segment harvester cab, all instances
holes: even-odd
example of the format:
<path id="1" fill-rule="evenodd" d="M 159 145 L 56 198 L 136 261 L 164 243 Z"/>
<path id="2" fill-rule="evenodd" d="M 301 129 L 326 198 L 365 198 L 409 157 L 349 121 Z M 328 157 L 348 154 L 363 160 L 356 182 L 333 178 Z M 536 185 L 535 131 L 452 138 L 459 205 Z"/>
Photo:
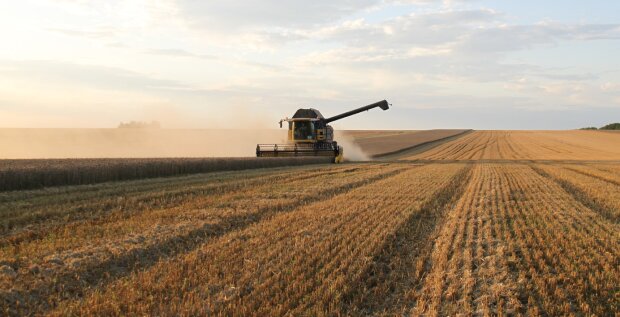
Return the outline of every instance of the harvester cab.
<path id="1" fill-rule="evenodd" d="M 325 156 L 333 158 L 333 162 L 338 163 L 342 162 L 344 158 L 343 148 L 336 143 L 333 139 L 334 135 L 333 130 L 329 123 L 378 107 L 384 110 L 388 110 L 389 106 L 388 101 L 385 100 L 372 104 L 328 118 L 324 118 L 322 114 L 317 110 L 312 108 L 306 109 L 298 109 L 295 113 L 292 118 L 281 119 L 279 123 L 281 128 L 285 122 L 288 124 L 288 131 L 287 144 L 258 144 L 256 150 L 257 157 L 281 157 L 304 156 Z"/>

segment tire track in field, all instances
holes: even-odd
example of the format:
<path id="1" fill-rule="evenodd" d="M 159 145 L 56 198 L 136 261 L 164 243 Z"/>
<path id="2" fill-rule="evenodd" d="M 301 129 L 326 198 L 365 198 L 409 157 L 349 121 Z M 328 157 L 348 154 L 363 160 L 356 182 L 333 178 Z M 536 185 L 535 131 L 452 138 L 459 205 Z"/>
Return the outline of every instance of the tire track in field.
<path id="1" fill-rule="evenodd" d="M 494 131 L 490 133 L 489 139 L 485 145 L 479 158 L 480 159 L 487 159 L 494 158 L 496 157 L 501 158 L 501 154 L 499 151 L 499 142 L 500 134 Z"/>
<path id="2" fill-rule="evenodd" d="M 390 312 L 396 314 L 412 307 L 411 301 L 407 302 L 403 301 L 406 293 L 420 286 L 425 276 L 436 230 L 442 223 L 446 213 L 451 207 L 463 194 L 466 186 L 470 179 L 473 165 L 469 165 L 454 176 L 451 181 L 437 192 L 418 212 L 414 213 L 387 239 L 373 259 L 371 264 L 352 285 L 351 292 L 343 296 L 344 307 L 342 311 L 354 315 L 367 315 Z"/>
<path id="3" fill-rule="evenodd" d="M 487 139 L 481 140 L 480 145 L 471 155 L 469 159 L 473 159 L 480 160 L 485 158 L 487 153 L 490 149 L 492 145 L 495 140 L 495 136 L 493 132 L 490 132 L 485 134 L 486 138 Z"/>
<path id="4" fill-rule="evenodd" d="M 602 234 L 611 237 L 615 235 L 614 224 L 606 218 L 601 216 L 600 212 L 593 209 L 582 202 L 574 198 L 569 191 L 565 190 L 562 186 L 551 178 L 545 178 L 544 175 L 537 173 L 536 168 L 528 164 L 528 167 L 538 174 L 537 177 L 541 177 L 546 183 L 557 187 L 565 196 L 575 203 L 570 207 L 581 210 L 586 209 L 592 213 L 587 213 L 581 212 L 577 214 L 572 214 L 570 218 L 562 213 L 561 217 L 558 216 L 557 221 L 562 223 L 584 237 L 589 236 L 593 236 Z M 610 244 L 600 240 L 595 240 L 588 248 L 592 248 L 596 247 L 601 248 L 600 252 L 607 253 L 615 253 L 614 249 Z M 546 173 L 543 169 L 542 173 Z"/>
<path id="5" fill-rule="evenodd" d="M 350 283 L 356 280 L 372 257 L 384 242 L 407 218 L 400 215 L 418 212 L 421 205 L 433 196 L 442 186 L 433 186 L 434 182 L 449 183 L 453 175 L 464 167 L 455 165 L 450 177 L 445 178 L 438 174 L 434 180 L 427 176 L 421 176 L 424 172 L 415 170 L 396 181 L 384 182 L 384 192 L 376 195 L 385 197 L 393 194 L 392 199 L 381 203 L 377 202 L 377 208 L 374 210 L 363 207 L 348 214 L 349 219 L 337 219 L 340 224 L 340 229 L 329 230 L 333 232 L 340 232 L 343 238 L 339 245 L 333 244 L 326 249 L 330 250 L 321 256 L 309 255 L 317 261 L 309 267 L 318 268 L 309 274 L 307 269 L 299 270 L 294 276 L 300 277 L 309 282 L 304 287 L 305 296 L 300 293 L 293 295 L 285 288 L 281 291 L 290 295 L 289 300 L 283 305 L 291 309 L 286 313 L 291 315 L 342 314 L 342 296 L 351 290 Z M 420 183 L 423 179 L 427 186 L 416 193 L 408 185 Z M 411 197 L 415 197 L 409 206 L 401 202 Z M 369 205 L 372 206 L 375 198 L 370 198 Z M 432 168 L 424 167 L 433 175 Z M 340 247 L 345 245 L 346 252 Z M 407 191 L 410 195 L 403 195 Z"/>
<path id="6" fill-rule="evenodd" d="M 620 176 L 620 165 L 616 165 L 620 162 L 615 162 L 616 164 L 613 164 L 614 162 L 608 161 L 607 162 L 603 161 L 604 162 L 595 162 L 598 163 L 595 168 L 603 172 L 612 174 L 616 176 Z"/>
<path id="7" fill-rule="evenodd" d="M 524 159 L 529 159 L 530 157 L 523 149 L 518 143 L 517 139 L 514 138 L 512 132 L 508 132 L 507 131 L 504 145 L 505 144 L 509 151 L 507 152 L 510 154 L 505 157 L 506 160 L 515 159 L 517 159 L 521 154 Z M 519 150 L 515 149 L 519 147 Z"/>
<path id="8" fill-rule="evenodd" d="M 581 170 L 577 167 L 573 166 L 560 166 L 566 169 L 580 174 L 598 179 L 615 185 L 620 186 L 620 181 L 612 179 L 609 178 L 590 171 L 585 171 Z M 600 171 L 600 170 L 595 167 L 591 166 L 587 166 L 586 169 L 588 168 Z M 581 167 L 586 167 L 582 165 L 581 165 Z"/>
<path id="9" fill-rule="evenodd" d="M 399 175 L 348 192 L 343 195 L 302 207 L 291 213 L 282 214 L 241 231 L 233 232 L 195 251 L 178 257 L 171 261 L 163 261 L 146 271 L 138 272 L 125 279 L 120 280 L 80 302 L 68 303 L 57 313 L 84 312 L 114 312 L 116 307 L 127 314 L 150 314 L 173 315 L 184 312 L 190 315 L 326 315 L 338 314 L 340 294 L 349 289 L 349 282 L 356 279 L 374 253 L 384 242 L 387 236 L 406 219 L 410 212 L 414 212 L 439 189 L 449 182 L 463 166 L 453 166 L 446 170 L 441 165 L 407 170 Z M 115 294 L 127 294 L 122 298 L 107 300 Z M 180 298 L 168 294 L 184 294 Z M 403 204 L 404 199 L 413 205 Z"/>
<path id="10" fill-rule="evenodd" d="M 216 187 L 222 187 L 238 185 L 242 186 L 249 181 L 261 182 L 268 178 L 278 178 L 287 177 L 291 171 L 282 169 L 274 170 L 253 170 L 241 181 L 234 175 L 242 172 L 228 172 L 177 177 L 172 180 L 162 181 L 158 179 L 126 181 L 114 183 L 74 186 L 67 188 L 54 188 L 21 192 L 0 193 L 3 201 L 0 202 L 0 212 L 3 216 L 2 227 L 9 227 L 14 223 L 19 223 L 19 217 L 29 216 L 26 222 L 30 225 L 39 220 L 47 222 L 53 219 L 54 211 L 58 212 L 57 208 L 70 206 L 60 214 L 63 223 L 72 220 L 65 217 L 73 213 L 96 212 L 107 212 L 117 206 L 123 206 L 116 201 L 109 202 L 103 209 L 101 197 L 118 196 L 128 196 L 136 199 L 136 203 L 161 206 L 162 200 L 177 197 L 183 200 L 182 194 L 190 194 L 194 191 L 216 189 Z M 336 173 L 347 167 L 330 168 L 328 172 L 323 168 L 306 169 L 299 168 L 300 174 L 296 177 L 290 178 L 294 180 L 315 175 L 323 175 Z M 169 201 L 172 205 L 180 203 L 180 201 Z M 208 181 L 225 183 L 214 185 Z M 175 185 L 181 189 L 170 190 Z M 38 213 L 31 215 L 34 208 Z M 167 190 L 163 192 L 155 192 L 159 190 Z M 52 214 L 46 214 L 51 210 Z"/>
<path id="11" fill-rule="evenodd" d="M 11 218 L 25 216 L 34 209 L 38 211 L 35 217 L 26 219 L 29 225 L 38 220 L 48 221 L 52 219 L 44 212 L 57 211 L 53 208 L 71 207 L 66 209 L 61 216 L 78 212 L 106 212 L 114 207 L 123 205 L 115 201 L 107 202 L 103 209 L 101 205 L 103 201 L 101 197 L 121 196 L 136 199 L 135 203 L 140 203 L 149 206 L 154 205 L 161 208 L 161 202 L 171 198 L 178 199 L 170 202 L 171 206 L 180 203 L 186 194 L 205 194 L 201 190 L 215 189 L 237 184 L 241 186 L 250 181 L 260 182 L 268 178 L 288 177 L 292 171 L 299 171 L 298 175 L 289 179 L 295 180 L 306 178 L 315 175 L 325 175 L 337 173 L 343 170 L 356 170 L 360 167 L 331 167 L 309 168 L 303 165 L 302 167 L 280 168 L 261 170 L 199 174 L 162 179 L 135 180 L 101 184 L 81 185 L 4 193 L 0 193 L 0 212 L 3 216 L 3 227 L 7 226 L 6 221 L 19 222 Z M 243 173 L 245 177 L 240 181 L 238 177 L 239 173 Z M 63 224 L 72 219 L 62 219 Z M 223 182 L 213 186 L 213 182 Z"/>
<path id="12" fill-rule="evenodd" d="M 406 159 L 417 158 L 424 158 L 432 160 L 444 157 L 450 157 L 454 156 L 451 153 L 455 151 L 460 151 L 461 149 L 469 144 L 469 142 L 457 142 L 459 138 L 441 144 L 428 150 L 407 157 Z M 463 139 L 469 140 L 474 133 L 475 135 L 475 131 L 463 136 Z"/>
<path id="13" fill-rule="evenodd" d="M 472 244 L 467 238 L 474 229 L 474 224 L 468 220 L 474 219 L 475 202 L 468 198 L 473 194 L 479 193 L 483 188 L 483 184 L 480 180 L 481 176 L 481 165 L 477 163 L 465 188 L 462 195 L 449 210 L 442 226 L 437 228 L 437 233 L 427 259 L 425 274 L 419 286 L 412 290 L 408 295 L 412 300 L 407 314 L 436 316 L 441 312 L 443 302 L 449 301 L 455 305 L 455 296 L 462 291 L 465 297 L 472 292 L 475 281 L 472 268 Z M 462 290 L 451 285 L 451 281 L 457 275 L 463 276 L 463 280 L 459 285 L 465 286 Z M 461 267 L 463 272 L 458 272 Z"/>
<path id="14" fill-rule="evenodd" d="M 147 246 L 139 246 L 126 252 L 116 254 L 104 261 L 84 264 L 75 269 L 70 269 L 38 284 L 34 288 L 25 290 L 13 290 L 6 293 L 0 293 L 0 308 L 7 309 L 13 313 L 8 315 L 41 314 L 53 309 L 62 301 L 81 298 L 89 291 L 94 288 L 100 288 L 135 271 L 147 269 L 159 261 L 190 251 L 209 241 L 232 231 L 240 230 L 278 214 L 294 211 L 296 208 L 317 200 L 316 197 L 327 200 L 356 188 L 366 186 L 375 182 L 395 176 L 411 167 L 401 167 L 392 169 L 363 180 L 334 187 L 291 203 L 278 206 L 267 206 L 250 215 L 243 215 L 225 218 L 214 224 L 206 224 L 201 227 L 180 235 L 176 235 Z M 18 300 L 22 305 L 17 305 Z"/>
<path id="15" fill-rule="evenodd" d="M 461 159 L 465 155 L 471 152 L 472 150 L 480 140 L 480 133 L 475 132 L 470 135 L 468 140 L 462 140 L 462 142 L 458 142 L 461 140 L 456 140 L 452 150 L 446 152 L 448 153 L 441 155 L 435 155 L 434 159 L 440 160 L 449 158 L 453 159 L 457 161 Z M 469 141 L 471 142 L 464 142 Z"/>
<path id="16" fill-rule="evenodd" d="M 552 181 L 543 177 L 524 165 L 504 166 L 479 164 L 467 190 L 443 225 L 433 255 L 433 265 L 423 287 L 415 310 L 407 313 L 415 316 L 424 315 L 430 316 L 523 314 L 542 315 L 568 315 L 572 312 L 578 315 L 609 315 L 617 277 L 618 246 L 613 233 L 596 229 L 601 225 L 613 230 L 614 226 L 575 200 L 559 186 Z"/>
<path id="17" fill-rule="evenodd" d="M 98 221 L 88 221 L 82 224 L 76 223 L 61 227 L 48 238 L 12 245 L 0 249 L 0 259 L 11 259 L 8 264 L 16 268 L 45 264 L 44 258 L 53 255 L 63 259 L 69 257 L 72 263 L 83 258 L 83 253 L 94 251 L 102 254 L 101 248 L 109 246 L 114 250 L 118 249 L 116 243 L 127 244 L 136 244 L 130 240 L 154 241 L 154 231 L 161 238 L 196 228 L 205 223 L 220 221 L 224 217 L 250 211 L 255 212 L 257 207 L 250 197 L 259 195 L 258 199 L 269 204 L 288 202 L 303 196 L 313 195 L 334 183 L 336 179 L 347 179 L 348 184 L 368 172 L 377 173 L 384 165 L 372 165 L 360 172 L 358 167 L 342 169 L 339 177 L 330 176 L 332 173 L 316 173 L 302 177 L 292 177 L 287 183 L 292 190 L 289 194 L 284 185 L 276 185 L 271 182 L 263 182 L 261 186 L 247 186 L 238 191 L 217 193 L 196 197 L 189 202 L 169 208 L 152 209 L 144 212 L 121 214 Z M 277 192 L 271 192 L 264 188 L 276 186 Z M 302 184 L 309 184 L 312 189 Z"/>
<path id="18" fill-rule="evenodd" d="M 273 182 L 302 180 L 314 177 L 354 171 L 360 168 L 339 168 L 334 171 L 308 170 L 301 170 L 297 176 L 290 177 L 290 172 L 284 171 L 253 175 L 244 179 L 211 178 L 194 180 L 189 184 L 183 183 L 177 185 L 183 189 L 168 190 L 164 188 L 152 189 L 164 191 L 155 194 L 141 193 L 135 195 L 122 193 L 118 196 L 101 193 L 102 198 L 88 197 L 95 202 L 84 205 L 71 201 L 45 206 L 43 211 L 38 211 L 39 206 L 31 206 L 30 210 L 36 214 L 30 216 L 26 215 L 19 219 L 3 219 L 3 226 L 10 226 L 24 222 L 23 217 L 29 217 L 29 224 L 26 230 L 21 227 L 14 228 L 4 236 L 0 238 L 0 248 L 42 239 L 52 234 L 56 235 L 61 234 L 68 226 L 75 227 L 82 225 L 96 226 L 133 216 L 139 215 L 146 212 L 178 206 L 189 202 L 198 197 L 205 197 L 224 194 L 252 186 Z M 123 188 L 131 184 L 122 184 Z"/>
<path id="19" fill-rule="evenodd" d="M 603 217 L 616 224 L 620 223 L 619 217 L 615 215 L 616 213 L 612 210 L 598 201 L 594 199 L 583 190 L 566 180 L 553 176 L 538 166 L 530 165 L 531 168 L 537 173 L 543 177 L 551 180 L 561 187 L 577 201 L 592 210 L 595 211 Z"/>
<path id="20" fill-rule="evenodd" d="M 613 286 L 617 281 L 618 246 L 616 241 L 608 237 L 608 233 L 600 230 L 588 233 L 591 228 L 598 227 L 594 222 L 600 222 L 609 227 L 614 227 L 564 191 L 558 184 L 534 171 L 520 170 L 505 172 L 511 188 L 511 194 L 514 198 L 513 220 L 510 224 L 517 237 L 520 265 L 519 276 L 521 286 L 520 297 L 527 300 L 527 308 L 538 304 L 540 311 L 527 313 L 549 315 L 593 315 L 608 316 L 613 310 Z M 556 214 L 555 210 L 563 210 L 561 214 Z"/>

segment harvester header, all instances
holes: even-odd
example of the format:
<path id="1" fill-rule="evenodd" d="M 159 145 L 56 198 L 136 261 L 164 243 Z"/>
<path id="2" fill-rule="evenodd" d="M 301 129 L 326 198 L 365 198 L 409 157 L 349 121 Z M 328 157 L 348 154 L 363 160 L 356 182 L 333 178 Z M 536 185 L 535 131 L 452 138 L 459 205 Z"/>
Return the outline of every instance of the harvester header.
<path id="1" fill-rule="evenodd" d="M 279 157 L 302 156 L 326 156 L 333 157 L 334 162 L 339 163 L 343 161 L 343 148 L 336 143 L 333 139 L 333 128 L 328 124 L 334 121 L 342 119 L 377 107 L 383 110 L 389 110 L 389 105 L 386 99 L 378 102 L 362 107 L 328 118 L 324 118 L 322 114 L 317 110 L 312 108 L 304 109 L 298 109 L 292 117 L 280 120 L 280 127 L 282 127 L 284 122 L 288 123 L 288 144 L 258 144 L 256 150 L 257 157 Z"/>

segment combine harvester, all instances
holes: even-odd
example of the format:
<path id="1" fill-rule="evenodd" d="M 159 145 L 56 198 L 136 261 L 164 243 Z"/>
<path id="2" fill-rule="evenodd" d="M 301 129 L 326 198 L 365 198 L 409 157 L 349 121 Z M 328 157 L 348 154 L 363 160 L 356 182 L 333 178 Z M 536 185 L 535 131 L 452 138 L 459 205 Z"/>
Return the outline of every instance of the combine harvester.
<path id="1" fill-rule="evenodd" d="M 287 118 L 279 121 L 281 129 L 284 121 L 288 122 L 288 144 L 258 144 L 256 150 L 257 157 L 299 157 L 318 156 L 333 157 L 333 163 L 339 163 L 343 161 L 343 148 L 336 143 L 333 139 L 333 128 L 328 124 L 334 121 L 341 119 L 378 107 L 384 110 L 388 110 L 389 106 L 387 101 L 385 100 L 372 104 L 325 119 L 317 109 L 298 109 L 291 119 Z"/>

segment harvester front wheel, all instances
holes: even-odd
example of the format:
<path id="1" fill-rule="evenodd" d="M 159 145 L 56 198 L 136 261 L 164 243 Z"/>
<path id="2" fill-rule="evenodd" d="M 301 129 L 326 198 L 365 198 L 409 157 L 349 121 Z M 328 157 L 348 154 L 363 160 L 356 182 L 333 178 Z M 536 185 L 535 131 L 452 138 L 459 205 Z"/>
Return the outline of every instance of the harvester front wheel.
<path id="1" fill-rule="evenodd" d="M 343 148 L 340 146 L 338 146 L 338 154 L 334 159 L 334 163 L 342 163 L 344 160 L 344 155 Z"/>

